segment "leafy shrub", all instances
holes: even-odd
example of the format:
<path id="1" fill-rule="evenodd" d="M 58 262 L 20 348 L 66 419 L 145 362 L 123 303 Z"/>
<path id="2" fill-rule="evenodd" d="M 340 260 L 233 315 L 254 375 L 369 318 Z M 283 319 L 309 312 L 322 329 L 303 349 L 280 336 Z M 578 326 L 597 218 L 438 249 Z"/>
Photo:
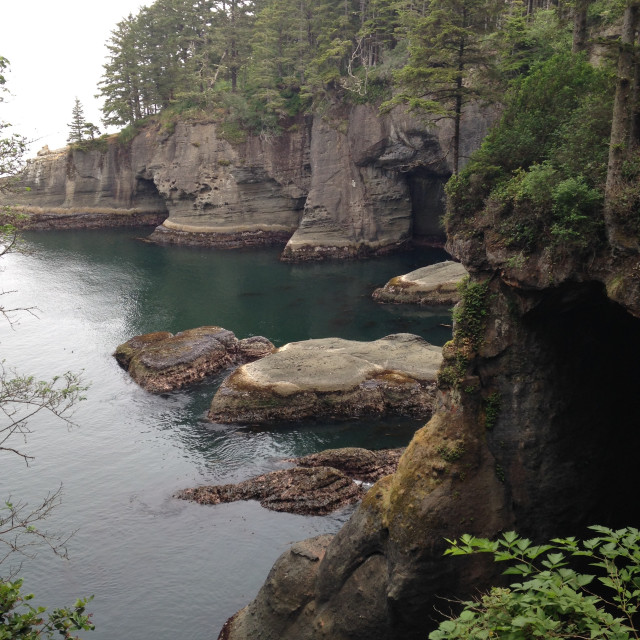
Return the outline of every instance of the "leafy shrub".
<path id="1" fill-rule="evenodd" d="M 549 544 L 537 545 L 513 532 L 507 532 L 497 542 L 464 534 L 458 541 L 447 540 L 451 545 L 444 554 L 461 555 L 492 553 L 495 561 L 510 564 L 503 574 L 521 577 L 519 582 L 512 583 L 508 588 L 495 587 L 475 600 L 466 602 L 459 616 L 444 621 L 429 636 L 429 640 L 481 640 L 491 638 L 522 640 L 561 638 L 592 638 L 618 640 L 638 639 L 638 609 L 640 605 L 640 532 L 634 528 L 615 530 L 600 526 L 591 526 L 597 537 L 581 541 L 573 537 L 552 539 Z M 587 572 L 582 572 L 581 567 L 587 567 Z"/>
<path id="2" fill-rule="evenodd" d="M 118 143 L 124 146 L 128 145 L 150 121 L 150 118 L 143 118 L 130 124 L 120 131 L 117 138 Z"/>
<path id="3" fill-rule="evenodd" d="M 560 241 L 582 247 L 586 246 L 593 242 L 593 237 L 603 225 L 601 219 L 596 219 L 596 212 L 602 207 L 603 195 L 600 191 L 588 186 L 583 176 L 569 177 L 557 184 L 552 191 L 553 204 L 552 209 L 555 221 L 551 228 L 551 234 Z"/>
<path id="4" fill-rule="evenodd" d="M 473 282 L 467 277 L 458 284 L 458 290 L 461 296 L 461 302 L 454 308 L 453 315 L 455 326 L 454 341 L 459 340 L 468 341 L 472 349 L 477 350 L 482 342 L 486 320 L 487 310 L 488 281 L 482 282 Z"/>
<path id="5" fill-rule="evenodd" d="M 606 171 L 612 95 L 611 77 L 605 69 L 596 69 L 581 55 L 562 53 L 535 65 L 528 75 L 515 78 L 507 95 L 503 117 L 461 173 L 447 183 L 449 232 L 464 228 L 464 220 L 488 212 L 508 247 L 531 252 L 536 246 L 558 245 L 585 248 L 597 245 L 602 223 L 600 214 Z"/>

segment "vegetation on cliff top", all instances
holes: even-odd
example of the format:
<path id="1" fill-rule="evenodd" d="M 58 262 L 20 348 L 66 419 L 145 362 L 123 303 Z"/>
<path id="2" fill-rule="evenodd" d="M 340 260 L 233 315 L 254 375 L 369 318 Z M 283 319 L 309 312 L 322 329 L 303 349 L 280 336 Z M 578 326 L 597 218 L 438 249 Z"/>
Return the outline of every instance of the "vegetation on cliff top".
<path id="1" fill-rule="evenodd" d="M 611 231 L 604 220 L 614 218 L 628 235 L 637 237 L 640 230 L 640 191 L 637 186 L 639 159 L 638 103 L 637 8 L 631 1 L 626 7 L 616 2 L 591 3 L 589 16 L 594 30 L 601 29 L 615 19 L 633 22 L 633 37 L 611 39 L 576 37 L 577 19 L 572 44 L 562 29 L 554 28 L 545 47 L 524 47 L 525 57 L 516 56 L 515 65 L 524 65 L 509 83 L 501 119 L 460 174 L 447 184 L 448 202 L 447 229 L 450 234 L 488 232 L 499 243 L 522 257 L 536 250 L 570 251 L 576 254 L 592 254 L 600 248 Z M 559 9 L 537 13 L 536 20 L 559 24 Z M 522 45 L 530 40 L 523 34 L 536 32 L 526 25 L 518 37 Z M 622 65 L 630 50 L 633 54 L 632 61 Z"/>
<path id="2" fill-rule="evenodd" d="M 291 116 L 307 112 L 323 113 L 329 105 L 371 102 L 388 108 L 401 103 L 432 122 L 445 117 L 453 120 L 452 165 L 457 168 L 460 130 L 465 105 L 474 100 L 501 102 L 507 83 L 528 72 L 543 58 L 571 46 L 571 11 L 565 6 L 547 10 L 534 0 L 525 5 L 519 0 L 428 0 L 418 3 L 408 0 L 215 0 L 159 0 L 118 22 L 107 45 L 109 54 L 98 90 L 104 98 L 104 124 L 126 126 L 161 113 L 167 127 L 176 117 L 232 122 L 242 129 L 269 136 L 282 130 Z"/>

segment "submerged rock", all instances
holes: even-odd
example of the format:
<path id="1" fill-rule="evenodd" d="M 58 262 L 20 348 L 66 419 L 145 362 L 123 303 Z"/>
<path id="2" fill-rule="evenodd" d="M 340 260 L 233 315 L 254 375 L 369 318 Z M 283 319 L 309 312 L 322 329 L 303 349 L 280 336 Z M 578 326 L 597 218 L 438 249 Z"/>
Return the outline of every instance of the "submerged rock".
<path id="1" fill-rule="evenodd" d="M 258 424 L 306 419 L 347 419 L 364 415 L 393 413 L 429 417 L 433 408 L 436 374 L 442 360 L 441 349 L 412 334 L 395 334 L 372 342 L 362 342 L 331 338 L 289 343 L 263 359 L 240 367 L 225 379 L 213 399 L 208 418 L 214 422 Z"/>
<path id="2" fill-rule="evenodd" d="M 251 499 L 259 500 L 262 506 L 271 510 L 308 515 L 324 515 L 361 499 L 367 489 L 353 480 L 371 482 L 395 472 L 403 449 L 373 451 L 356 447 L 328 450 L 299 458 L 284 460 L 297 464 L 294 468 L 274 471 L 236 484 L 206 486 L 180 491 L 176 497 L 204 504 L 218 504 Z"/>
<path id="3" fill-rule="evenodd" d="M 163 392 L 172 390 L 200 380 L 209 375 L 215 374 L 227 367 L 251 361 L 273 352 L 275 348 L 271 342 L 265 338 L 257 336 L 239 341 L 232 332 L 218 326 L 206 326 L 181 332 L 175 335 L 168 332 L 157 332 L 137 336 L 118 346 L 114 355 L 119 364 L 128 371 L 134 381 L 147 390 L 153 392 Z"/>
<path id="4" fill-rule="evenodd" d="M 205 504 L 213 505 L 243 500 L 259 500 L 263 507 L 276 511 L 307 515 L 324 515 L 360 500 L 365 493 L 365 489 L 339 470 L 325 466 L 313 468 L 304 468 L 298 467 L 274 471 L 239 483 L 214 486 L 204 486 L 179 492 L 177 497 Z"/>
<path id="5" fill-rule="evenodd" d="M 457 286 L 468 273 L 464 267 L 459 263 L 451 261 L 446 261 L 417 269 L 409 273 L 392 278 L 384 287 L 375 290 L 372 297 L 378 302 L 385 303 L 404 303 L 428 305 L 454 305 L 459 301 L 460 297 Z"/>

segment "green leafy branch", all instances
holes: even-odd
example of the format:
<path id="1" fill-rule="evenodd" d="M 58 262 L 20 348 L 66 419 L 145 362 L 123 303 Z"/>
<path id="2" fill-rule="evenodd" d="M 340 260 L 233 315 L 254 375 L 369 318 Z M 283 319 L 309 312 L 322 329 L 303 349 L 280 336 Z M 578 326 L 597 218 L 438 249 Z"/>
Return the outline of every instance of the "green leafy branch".
<path id="1" fill-rule="evenodd" d="M 632 527 L 615 530 L 600 526 L 591 526 L 597 537 L 581 541 L 573 537 L 552 539 L 549 544 L 537 545 L 513 532 L 507 532 L 497 542 L 464 534 L 459 540 L 447 540 L 451 546 L 445 551 L 445 555 L 467 555 L 479 553 L 492 553 L 496 562 L 507 562 L 510 566 L 504 571 L 505 575 L 519 576 L 522 580 L 504 588 L 495 587 L 475 600 L 461 603 L 465 606 L 459 616 L 443 621 L 437 630 L 429 635 L 430 640 L 503 638 L 511 640 L 530 640 L 536 638 L 553 638 L 630 640 L 639 638 L 637 614 L 640 603 L 640 532 Z M 592 572 L 584 573 L 571 565 L 580 565 L 583 558 Z"/>
<path id="2" fill-rule="evenodd" d="M 18 375 L 7 370 L 3 362 L 0 365 L 0 415 L 6 419 L 0 423 L 0 452 L 5 451 L 15 453 L 28 461 L 30 457 L 19 450 L 6 444 L 12 436 L 19 434 L 24 437 L 31 432 L 28 423 L 33 416 L 42 411 L 47 411 L 62 419 L 68 426 L 72 426 L 71 415 L 73 406 L 84 398 L 83 394 L 87 387 L 82 384 L 81 374 L 67 372 L 50 380 L 37 380 L 32 376 Z"/>
<path id="3" fill-rule="evenodd" d="M 22 580 L 0 582 L 0 640 L 40 640 L 53 638 L 54 634 L 67 640 L 78 640 L 78 636 L 72 635 L 74 631 L 91 630 L 95 628 L 91 621 L 91 614 L 86 614 L 86 606 L 94 597 L 78 599 L 72 607 L 59 608 L 55 609 L 45 617 L 47 609 L 43 607 L 34 607 L 27 602 L 34 598 L 33 594 L 21 595 Z"/>

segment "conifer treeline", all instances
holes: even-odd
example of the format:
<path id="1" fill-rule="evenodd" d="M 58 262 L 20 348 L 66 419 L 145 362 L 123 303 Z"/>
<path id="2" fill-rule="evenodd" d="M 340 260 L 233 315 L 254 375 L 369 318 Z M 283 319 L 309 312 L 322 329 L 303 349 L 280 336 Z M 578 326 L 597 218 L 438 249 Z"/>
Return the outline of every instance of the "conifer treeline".
<path id="1" fill-rule="evenodd" d="M 515 0 L 158 0 L 118 23 L 108 43 L 109 55 L 98 90 L 104 99 L 104 124 L 125 126 L 170 107 L 176 109 L 193 107 L 232 116 L 241 126 L 264 131 L 277 128 L 280 118 L 305 110 L 328 94 L 342 94 L 354 102 L 386 100 L 388 106 L 402 101 L 412 108 L 455 119 L 466 100 L 479 98 L 492 86 L 525 71 L 541 49 L 571 38 L 571 0 L 559 0 L 562 4 Z M 486 75 L 478 82 L 472 77 L 480 72 Z M 547 16 L 536 20 L 535 13 Z"/>
<path id="2" fill-rule="evenodd" d="M 385 53 L 395 47 L 403 16 L 412 10 L 411 2 L 402 9 L 396 0 L 158 0 L 118 23 L 108 43 L 109 56 L 99 88 L 104 100 L 104 124 L 124 125 L 158 112 L 173 103 L 188 101 L 210 104 L 221 90 L 250 95 L 274 115 L 281 116 L 298 108 L 301 101 L 309 100 L 316 92 L 334 84 L 362 95 L 368 90 L 368 71 L 381 64 Z"/>

